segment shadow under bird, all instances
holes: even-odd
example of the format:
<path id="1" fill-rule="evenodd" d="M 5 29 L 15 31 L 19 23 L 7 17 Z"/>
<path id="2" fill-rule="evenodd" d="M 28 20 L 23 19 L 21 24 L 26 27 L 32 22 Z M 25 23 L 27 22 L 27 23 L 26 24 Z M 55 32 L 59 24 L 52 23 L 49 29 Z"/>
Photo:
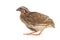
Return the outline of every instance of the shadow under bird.
<path id="1" fill-rule="evenodd" d="M 20 11 L 21 13 L 20 18 L 23 23 L 25 23 L 25 24 L 27 27 L 28 28 L 33 31 L 31 33 L 27 33 L 24 35 L 36 35 L 34 36 L 39 35 L 40 35 L 45 28 L 51 27 L 55 28 L 54 25 L 54 23 L 52 19 L 50 18 L 49 17 L 49 16 L 36 12 L 30 12 L 26 7 L 22 6 L 20 7 L 15 11 Z M 33 34 L 37 32 L 40 31 L 38 34 Z"/>

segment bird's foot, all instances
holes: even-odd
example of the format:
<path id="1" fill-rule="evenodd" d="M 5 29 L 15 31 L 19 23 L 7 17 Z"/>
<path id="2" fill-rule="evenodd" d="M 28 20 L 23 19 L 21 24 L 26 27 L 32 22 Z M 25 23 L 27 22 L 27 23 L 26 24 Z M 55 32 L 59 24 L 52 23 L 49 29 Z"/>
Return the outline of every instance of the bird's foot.
<path id="1" fill-rule="evenodd" d="M 24 35 L 31 35 L 33 33 L 24 33 Z"/>
<path id="2" fill-rule="evenodd" d="M 37 36 L 41 35 L 39 34 L 33 34 L 31 35 Z"/>
<path id="3" fill-rule="evenodd" d="M 43 30 L 37 34 L 33 34 L 36 32 L 27 33 L 23 35 L 32 35 L 37 36 L 41 35 L 41 34 Z"/>
<path id="4" fill-rule="evenodd" d="M 31 35 L 36 32 L 32 32 L 30 33 L 24 33 L 24 35 Z"/>
<path id="5" fill-rule="evenodd" d="M 38 36 L 42 33 L 41 32 L 37 34 L 34 34 L 34 32 L 30 33 L 26 33 L 23 35 L 29 35 Z"/>

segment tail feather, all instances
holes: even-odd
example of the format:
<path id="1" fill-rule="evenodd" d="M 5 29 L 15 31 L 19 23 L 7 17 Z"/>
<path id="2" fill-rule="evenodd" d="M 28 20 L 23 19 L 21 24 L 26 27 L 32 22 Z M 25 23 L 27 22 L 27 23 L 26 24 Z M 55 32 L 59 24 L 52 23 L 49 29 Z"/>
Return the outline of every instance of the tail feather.
<path id="1" fill-rule="evenodd" d="M 55 25 L 52 19 L 48 19 L 46 22 L 47 24 L 53 26 L 51 27 L 55 28 Z"/>
<path id="2" fill-rule="evenodd" d="M 51 24 L 51 25 L 54 29 L 55 27 L 55 25 L 52 19 Z"/>

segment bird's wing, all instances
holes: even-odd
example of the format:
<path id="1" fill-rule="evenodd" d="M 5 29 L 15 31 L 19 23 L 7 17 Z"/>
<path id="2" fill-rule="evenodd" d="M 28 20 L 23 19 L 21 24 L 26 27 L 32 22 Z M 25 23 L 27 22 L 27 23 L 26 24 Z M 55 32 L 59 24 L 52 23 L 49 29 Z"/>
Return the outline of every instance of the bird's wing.
<path id="1" fill-rule="evenodd" d="M 35 12 L 31 12 L 31 13 L 27 15 L 24 17 L 24 21 L 28 24 L 30 24 L 34 25 L 39 24 L 44 22 L 44 19 L 45 21 L 48 16 Z"/>

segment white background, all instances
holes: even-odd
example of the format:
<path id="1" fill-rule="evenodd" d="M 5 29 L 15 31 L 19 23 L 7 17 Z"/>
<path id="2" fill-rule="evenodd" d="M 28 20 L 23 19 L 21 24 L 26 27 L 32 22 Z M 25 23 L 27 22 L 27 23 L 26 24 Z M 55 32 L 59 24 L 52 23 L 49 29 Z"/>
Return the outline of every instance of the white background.
<path id="1" fill-rule="evenodd" d="M 0 40 L 60 40 L 60 0 L 0 0 Z M 32 32 L 27 28 L 26 27 L 24 24 L 24 22 L 23 24 L 19 18 L 20 12 L 17 12 L 16 9 L 21 6 L 26 6 L 30 11 L 34 11 L 42 13 L 47 15 L 54 20 L 55 26 L 55 28 L 48 28 L 44 30 L 40 36 L 31 36 L 23 35 L 23 33 L 27 33 Z"/>

